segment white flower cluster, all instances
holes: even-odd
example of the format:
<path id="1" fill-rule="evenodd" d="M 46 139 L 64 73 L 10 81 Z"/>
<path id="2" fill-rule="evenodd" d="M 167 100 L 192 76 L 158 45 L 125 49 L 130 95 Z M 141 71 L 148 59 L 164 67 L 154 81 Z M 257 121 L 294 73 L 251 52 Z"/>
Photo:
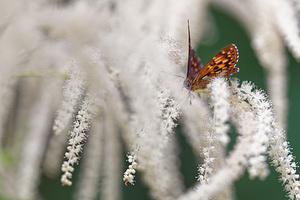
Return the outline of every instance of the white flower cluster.
<path id="1" fill-rule="evenodd" d="M 165 90 L 163 90 L 159 92 L 158 97 L 158 101 L 159 105 L 162 115 L 162 119 L 164 122 L 164 127 L 162 127 L 162 132 L 164 132 L 164 129 L 167 133 L 172 134 L 173 132 L 175 127 L 177 126 L 176 121 L 179 118 L 180 114 L 179 106 L 178 106 L 176 101 L 171 97 L 169 92 Z"/>
<path id="2" fill-rule="evenodd" d="M 250 108 L 255 115 L 255 119 L 257 123 L 256 131 L 253 133 L 252 138 L 253 142 L 249 150 L 250 153 L 248 170 L 250 177 L 254 178 L 258 176 L 263 180 L 269 173 L 268 167 L 266 163 L 267 158 L 266 157 L 267 149 L 269 145 L 269 138 L 273 130 L 272 129 L 271 125 L 274 119 L 274 114 L 272 110 L 271 103 L 264 92 L 261 90 L 257 90 L 251 91 L 254 89 L 254 85 L 247 82 L 243 82 L 237 94 L 237 95 L 240 100 L 247 101 Z"/>
<path id="3" fill-rule="evenodd" d="M 227 82 L 222 78 L 215 78 L 217 79 L 212 82 L 215 84 L 209 84 L 208 86 L 211 90 L 211 102 L 214 112 L 213 119 L 213 128 L 215 132 L 217 140 L 223 146 L 227 146 L 230 140 L 229 136 L 227 134 L 230 128 L 228 124 L 225 124 L 228 122 L 229 118 L 229 112 L 230 106 L 229 97 L 230 95 Z"/>
<path id="4" fill-rule="evenodd" d="M 85 132 L 89 131 L 90 126 L 90 122 L 91 122 L 98 111 L 96 98 L 93 95 L 87 94 L 76 117 L 75 121 L 73 125 L 73 130 L 70 132 L 69 137 L 70 137 L 68 143 L 67 151 L 65 154 L 66 161 L 64 161 L 61 168 L 64 173 L 61 177 L 62 186 L 63 185 L 67 185 L 69 186 L 73 184 L 70 180 L 72 177 L 72 172 L 74 171 L 74 167 L 73 166 L 78 163 L 79 158 L 79 154 L 81 153 L 83 145 L 83 142 L 84 144 L 87 136 Z"/>
<path id="5" fill-rule="evenodd" d="M 288 192 L 288 197 L 293 200 L 296 199 L 300 199 L 300 187 L 299 174 L 296 173 L 297 164 L 295 162 L 295 158 L 292 154 L 289 144 L 286 140 L 286 138 L 283 130 L 279 129 L 277 125 L 273 123 L 273 127 L 275 131 L 275 135 L 271 138 L 270 143 L 270 148 L 268 152 L 269 155 L 271 160 L 272 160 L 271 164 L 275 167 L 275 169 L 279 174 L 280 172 L 280 179 L 282 182 L 286 191 Z"/>
<path id="6" fill-rule="evenodd" d="M 214 110 L 212 119 L 210 123 L 209 123 L 212 129 L 204 132 L 206 144 L 202 149 L 202 153 L 204 158 L 204 163 L 198 167 L 199 176 L 196 179 L 202 183 L 208 183 L 210 177 L 220 165 L 221 160 L 224 156 L 224 147 L 226 147 L 230 139 L 228 135 L 229 127 L 227 123 L 229 119 L 229 114 L 230 106 L 229 97 L 230 95 L 227 82 L 222 78 L 216 78 L 207 86 L 211 91 L 210 97 L 212 109 Z"/>
<path id="7" fill-rule="evenodd" d="M 202 153 L 204 157 L 204 164 L 202 164 L 198 167 L 198 171 L 199 175 L 198 175 L 197 179 L 201 184 L 208 183 L 210 179 L 210 176 L 215 172 L 214 167 L 215 162 L 216 158 L 214 157 L 217 153 L 215 146 L 213 146 L 213 141 L 211 138 L 210 145 L 207 147 L 203 147 L 202 149 Z M 207 139 L 209 139 L 208 137 Z"/>
<path id="8" fill-rule="evenodd" d="M 132 152 L 131 154 L 126 157 L 128 157 L 128 161 L 130 164 L 128 168 L 124 173 L 123 180 L 126 185 L 128 184 L 126 183 L 134 184 L 134 179 L 136 171 L 137 166 L 136 157 Z"/>

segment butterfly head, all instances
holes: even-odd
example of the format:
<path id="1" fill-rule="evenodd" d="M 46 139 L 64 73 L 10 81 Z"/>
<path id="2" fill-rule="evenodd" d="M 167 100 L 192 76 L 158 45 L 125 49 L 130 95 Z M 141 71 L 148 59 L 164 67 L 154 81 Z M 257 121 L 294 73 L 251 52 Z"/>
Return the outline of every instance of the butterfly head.
<path id="1" fill-rule="evenodd" d="M 191 90 L 191 85 L 192 87 L 191 81 L 187 79 L 186 78 L 184 82 L 184 86 L 187 90 Z"/>

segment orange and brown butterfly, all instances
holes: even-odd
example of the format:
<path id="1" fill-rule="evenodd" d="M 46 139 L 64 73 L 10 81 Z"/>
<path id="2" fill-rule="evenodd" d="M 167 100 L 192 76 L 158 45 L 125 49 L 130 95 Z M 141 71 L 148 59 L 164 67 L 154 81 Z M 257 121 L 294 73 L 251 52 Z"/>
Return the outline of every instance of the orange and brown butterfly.
<path id="1" fill-rule="evenodd" d="M 187 74 L 186 78 L 184 82 L 184 85 L 188 90 L 193 91 L 201 90 L 205 89 L 212 78 L 217 76 L 226 77 L 230 75 L 239 71 L 239 68 L 235 67 L 238 61 L 239 56 L 237 47 L 233 43 L 227 46 L 222 49 L 203 67 L 198 57 L 195 52 L 191 47 L 190 30 L 188 21 L 188 33 L 189 51 L 188 55 Z"/>

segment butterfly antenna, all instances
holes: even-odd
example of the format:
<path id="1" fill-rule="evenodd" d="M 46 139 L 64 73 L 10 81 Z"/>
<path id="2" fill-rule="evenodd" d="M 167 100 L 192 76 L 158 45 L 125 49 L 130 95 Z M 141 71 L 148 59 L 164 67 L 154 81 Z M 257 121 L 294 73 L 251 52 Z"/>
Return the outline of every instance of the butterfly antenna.
<path id="1" fill-rule="evenodd" d="M 190 31 L 189 20 L 187 20 L 188 24 L 188 36 L 189 48 L 191 48 L 191 42 L 190 35 Z"/>
<path id="2" fill-rule="evenodd" d="M 185 79 L 185 77 L 179 75 L 173 74 L 168 73 L 164 71 L 161 71 L 159 72 L 164 73 L 168 75 L 175 76 L 180 78 Z"/>
<path id="3" fill-rule="evenodd" d="M 175 75 L 173 75 L 180 78 L 185 79 L 183 76 Z"/>
<path id="4" fill-rule="evenodd" d="M 191 41 L 190 32 L 189 20 L 187 20 L 188 26 L 188 41 L 189 45 L 188 52 L 188 57 L 187 68 L 189 68 L 190 64 L 190 58 L 192 49 L 191 45 Z M 189 70 L 187 70 L 187 75 L 188 77 Z"/>

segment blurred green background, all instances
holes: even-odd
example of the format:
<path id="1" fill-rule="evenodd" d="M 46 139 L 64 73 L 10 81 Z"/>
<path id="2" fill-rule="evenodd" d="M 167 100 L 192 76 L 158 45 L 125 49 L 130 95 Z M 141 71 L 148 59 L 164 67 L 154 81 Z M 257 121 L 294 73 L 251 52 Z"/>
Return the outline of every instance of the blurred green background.
<path id="1" fill-rule="evenodd" d="M 215 22 L 218 33 L 215 41 L 211 44 L 200 44 L 196 50 L 204 65 L 218 50 L 231 43 L 236 44 L 239 50 L 240 55 L 238 65 L 240 72 L 234 75 L 242 81 L 246 80 L 254 82 L 258 88 L 266 89 L 265 72 L 259 64 L 251 47 L 249 38 L 243 27 L 234 19 L 225 13 L 212 7 L 210 10 Z M 298 129 L 300 125 L 299 120 L 300 105 L 296 103 L 300 102 L 300 96 L 299 91 L 300 81 L 299 77 L 300 73 L 300 66 L 291 55 L 287 51 L 289 63 L 288 70 L 289 113 L 288 122 L 288 128 L 287 135 L 297 161 L 300 161 L 300 147 L 298 144 L 300 140 Z M 274 170 L 271 166 L 271 174 L 265 181 L 255 180 L 249 181 L 247 173 L 242 179 L 235 183 L 236 199 L 247 200 L 270 200 L 268 199 L 276 200 L 289 199 L 285 197 L 286 193 L 284 192 L 280 182 L 278 182 L 278 175 Z M 40 186 L 40 191 L 43 199 L 48 200 L 63 200 L 73 199 L 72 194 L 76 185 L 78 173 L 80 170 L 80 165 L 75 170 L 73 187 L 62 187 L 60 183 L 60 176 L 54 179 L 50 179 L 43 176 Z M 195 177 L 197 173 L 197 164 L 191 148 L 186 144 L 185 139 L 180 132 L 180 127 L 178 127 L 177 136 L 180 140 L 181 146 L 182 170 L 184 174 L 184 180 L 188 188 L 195 182 Z M 135 186 L 122 186 L 123 190 L 123 199 L 134 200 L 140 199 L 147 200 L 151 199 L 148 195 L 147 188 L 143 185 L 138 172 Z M 125 158 L 126 151 L 124 154 L 124 172 L 126 167 Z M 119 180 L 122 181 L 122 176 Z"/>

